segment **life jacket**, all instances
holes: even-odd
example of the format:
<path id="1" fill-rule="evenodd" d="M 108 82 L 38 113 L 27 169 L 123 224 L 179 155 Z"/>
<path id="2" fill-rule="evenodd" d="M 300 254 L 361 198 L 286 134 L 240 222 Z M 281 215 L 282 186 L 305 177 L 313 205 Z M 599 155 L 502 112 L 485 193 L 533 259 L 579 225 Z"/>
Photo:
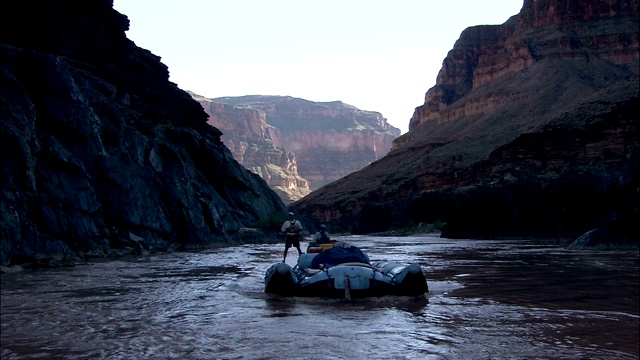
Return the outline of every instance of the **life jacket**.
<path id="1" fill-rule="evenodd" d="M 292 221 L 290 221 L 290 225 L 288 229 L 288 232 L 292 233 L 296 233 L 300 230 L 296 227 L 296 221 L 294 220 Z"/>

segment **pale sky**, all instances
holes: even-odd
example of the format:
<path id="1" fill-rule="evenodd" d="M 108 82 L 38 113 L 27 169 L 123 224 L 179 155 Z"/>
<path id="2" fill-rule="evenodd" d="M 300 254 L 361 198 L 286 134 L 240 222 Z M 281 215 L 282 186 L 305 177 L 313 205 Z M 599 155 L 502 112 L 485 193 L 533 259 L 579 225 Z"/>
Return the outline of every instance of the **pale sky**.
<path id="1" fill-rule="evenodd" d="M 169 68 L 170 80 L 184 90 L 189 90 L 208 98 L 249 95 L 268 95 L 291 96 L 316 102 L 341 101 L 363 110 L 380 112 L 389 123 L 405 133 L 415 108 L 423 104 L 426 91 L 434 85 L 443 60 L 465 28 L 476 25 L 501 24 L 520 11 L 524 0 L 233 0 L 114 0 L 114 8 L 128 17 L 131 24 L 126 36 L 140 46 L 161 57 L 163 63 Z"/>

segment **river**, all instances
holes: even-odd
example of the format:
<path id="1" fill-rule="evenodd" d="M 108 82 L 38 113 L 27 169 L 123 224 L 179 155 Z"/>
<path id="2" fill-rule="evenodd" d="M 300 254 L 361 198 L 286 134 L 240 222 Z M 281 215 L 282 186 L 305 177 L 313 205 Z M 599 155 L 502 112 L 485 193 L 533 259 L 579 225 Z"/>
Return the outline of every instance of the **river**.
<path id="1" fill-rule="evenodd" d="M 528 241 L 451 240 L 426 235 L 413 237 L 346 236 L 338 238 L 364 249 L 373 260 L 421 263 L 429 283 L 429 294 L 419 298 L 385 297 L 350 301 L 318 298 L 286 298 L 264 293 L 264 270 L 282 258 L 282 244 L 248 245 L 189 253 L 181 252 L 149 255 L 138 258 L 92 262 L 67 268 L 29 270 L 1 275 L 1 359 L 19 359 L 639 359 L 639 254 L 637 250 L 568 250 L 560 246 Z M 295 250 L 290 252 L 286 262 L 293 265 L 298 257 Z"/>

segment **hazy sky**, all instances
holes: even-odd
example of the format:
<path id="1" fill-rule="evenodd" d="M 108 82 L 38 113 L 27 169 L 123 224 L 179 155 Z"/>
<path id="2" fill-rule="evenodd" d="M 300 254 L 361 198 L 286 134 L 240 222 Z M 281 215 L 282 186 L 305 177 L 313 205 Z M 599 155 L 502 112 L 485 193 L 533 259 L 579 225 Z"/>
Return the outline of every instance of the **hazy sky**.
<path id="1" fill-rule="evenodd" d="M 161 57 L 164 64 L 168 66 L 171 80 L 181 88 L 209 98 L 248 95 L 272 95 L 291 96 L 318 102 L 339 100 L 360 109 L 380 112 L 394 126 L 406 132 L 415 107 L 423 105 L 425 92 L 433 86 L 444 59 L 464 29 L 471 26 L 503 23 L 522 8 L 522 0 L 278 0 L 114 0 L 114 9 L 128 16 L 131 24 L 127 36 L 138 45 Z"/>

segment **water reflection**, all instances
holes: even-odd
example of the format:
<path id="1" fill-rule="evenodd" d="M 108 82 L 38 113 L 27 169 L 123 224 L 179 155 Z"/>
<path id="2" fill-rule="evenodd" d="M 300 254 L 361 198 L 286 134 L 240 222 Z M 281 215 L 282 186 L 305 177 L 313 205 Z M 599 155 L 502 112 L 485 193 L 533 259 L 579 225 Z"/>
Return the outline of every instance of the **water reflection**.
<path id="1" fill-rule="evenodd" d="M 285 298 L 263 293 L 264 271 L 281 257 L 281 245 L 252 245 L 194 253 L 173 253 L 119 261 L 97 262 L 73 268 L 27 271 L 1 276 L 1 359 L 49 358 L 80 359 L 90 358 L 119 359 L 143 358 L 220 359 L 345 359 L 516 359 L 520 358 L 563 359 L 587 358 L 604 359 L 638 359 L 638 252 L 577 252 L 531 242 L 450 240 L 433 237 L 401 238 L 377 238 L 354 236 L 342 239 L 364 248 L 374 261 L 420 262 L 427 272 L 430 294 L 416 298 L 385 297 L 352 301 L 317 298 Z M 289 254 L 288 263 L 296 260 L 295 254 Z"/>

